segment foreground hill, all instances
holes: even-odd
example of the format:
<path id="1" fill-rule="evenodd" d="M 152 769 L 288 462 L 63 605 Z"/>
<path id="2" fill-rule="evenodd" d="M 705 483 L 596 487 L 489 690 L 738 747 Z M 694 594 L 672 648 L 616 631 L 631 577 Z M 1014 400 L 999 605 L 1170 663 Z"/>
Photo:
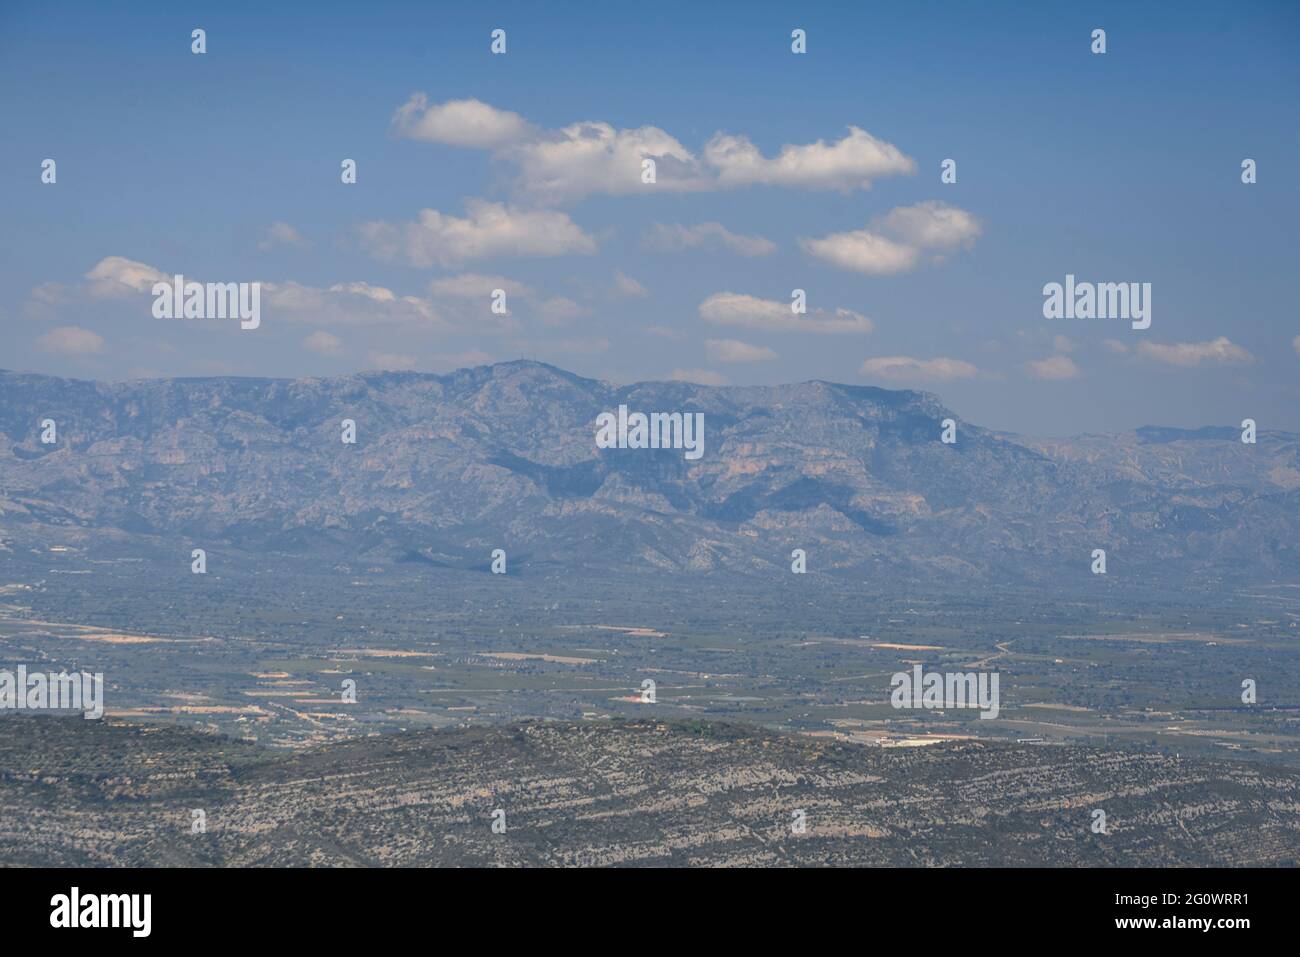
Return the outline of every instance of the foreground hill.
<path id="1" fill-rule="evenodd" d="M 80 543 L 100 532 L 170 536 L 264 550 L 486 568 L 492 547 L 506 548 L 519 575 L 539 569 L 724 572 L 767 575 L 788 571 L 792 548 L 806 549 L 811 570 L 886 578 L 1047 581 L 1087 576 L 1092 548 L 1108 549 L 1112 575 L 1294 580 L 1300 569 L 1300 441 L 1292 434 L 1263 431 L 1257 445 L 1243 445 L 1235 429 L 1167 430 L 1054 441 L 1025 440 L 968 424 L 931 394 L 814 382 L 775 387 L 717 388 L 674 382 L 616 386 L 522 360 L 436 376 L 384 372 L 305 381 L 221 378 L 96 383 L 0 371 L 0 541 Z M 597 449 L 597 416 L 624 404 L 632 411 L 705 413 L 704 455 L 689 461 L 681 450 Z M 57 422 L 58 442 L 40 443 L 41 421 Z M 958 422 L 955 445 L 939 441 L 947 417 Z M 340 442 L 343 419 L 356 422 L 356 444 Z"/>
<path id="2" fill-rule="evenodd" d="M 964 743 L 882 750 L 728 724 L 633 722 L 557 723 L 381 735 L 299 752 L 273 751 L 186 729 L 57 718 L 0 717 L 0 860 L 12 865 L 422 866 L 493 865 L 864 865 L 887 866 L 1028 865 L 1050 866 L 1295 865 L 1300 846 L 1300 773 L 1233 763 L 1080 748 Z M 1092 833 L 1093 810 L 1105 810 L 1108 834 Z M 206 812 L 206 834 L 190 833 L 195 809 Z M 795 810 L 805 811 L 806 833 L 791 833 Z M 505 834 L 491 830 L 496 809 L 505 811 Z"/>

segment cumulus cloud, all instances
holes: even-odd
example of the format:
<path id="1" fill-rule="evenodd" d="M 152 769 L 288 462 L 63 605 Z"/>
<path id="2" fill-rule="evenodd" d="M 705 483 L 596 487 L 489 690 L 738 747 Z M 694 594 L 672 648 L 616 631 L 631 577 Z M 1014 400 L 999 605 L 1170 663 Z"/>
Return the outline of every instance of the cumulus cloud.
<path id="1" fill-rule="evenodd" d="M 703 248 L 725 248 L 740 255 L 751 257 L 769 255 L 777 250 L 776 244 L 765 238 L 759 236 L 735 234 L 718 222 L 705 222 L 691 226 L 656 223 L 646 235 L 642 243 L 649 248 L 664 250 Z"/>
<path id="2" fill-rule="evenodd" d="M 1120 355 L 1128 353 L 1128 346 L 1120 340 L 1112 339 L 1105 339 L 1103 345 L 1111 352 Z"/>
<path id="3" fill-rule="evenodd" d="M 342 341 L 339 337 L 322 330 L 318 330 L 303 338 L 302 344 L 304 348 L 323 356 L 335 357 L 343 355 Z"/>
<path id="4" fill-rule="evenodd" d="M 798 243 L 809 254 L 842 269 L 872 275 L 884 275 L 908 271 L 916 265 L 919 253 L 914 247 L 898 243 L 865 230 L 831 234 L 818 239 L 801 238 Z"/>
<path id="5" fill-rule="evenodd" d="M 1182 367 L 1194 367 L 1202 365 L 1233 365 L 1253 362 L 1254 358 L 1247 350 L 1233 343 L 1226 337 L 1221 336 L 1211 341 L 1167 344 L 1154 343 L 1143 341 L 1137 347 L 1138 354 L 1145 358 L 1162 363 Z"/>
<path id="6" fill-rule="evenodd" d="M 837 142 L 829 144 L 822 140 L 806 145 L 785 145 L 774 158 L 766 158 L 747 137 L 718 133 L 706 144 L 704 150 L 704 161 L 717 172 L 718 184 L 725 186 L 734 186 L 759 184 L 823 190 L 870 189 L 872 179 L 884 176 L 915 173 L 916 163 L 896 147 L 854 126 L 850 126 L 848 134 Z"/>
<path id="7" fill-rule="evenodd" d="M 921 359 L 907 356 L 872 357 L 864 361 L 859 371 L 864 376 L 894 380 L 928 379 L 942 381 L 970 378 L 978 375 L 978 369 L 970 363 L 963 360 L 944 357 Z"/>
<path id="8" fill-rule="evenodd" d="M 72 357 L 93 355 L 104 351 L 105 341 L 102 336 L 92 331 L 76 326 L 67 326 L 54 329 L 40 336 L 36 341 L 37 347 L 46 352 Z"/>
<path id="9" fill-rule="evenodd" d="M 387 261 L 402 260 L 421 269 L 436 264 L 453 266 L 470 260 L 494 257 L 549 257 L 573 254 L 593 254 L 596 249 L 596 242 L 563 213 L 545 210 L 526 210 L 476 199 L 466 202 L 467 217 L 462 218 L 430 209 L 421 209 L 417 221 L 398 224 L 375 222 L 363 224 L 359 230 L 362 241 L 376 258 Z"/>
<path id="10" fill-rule="evenodd" d="M 872 275 L 884 275 L 905 272 L 915 267 L 925 252 L 940 255 L 958 247 L 970 247 L 983 229 L 974 214 L 936 201 L 927 201 L 908 207 L 899 207 L 873 220 L 866 229 L 832 234 L 819 238 L 800 238 L 799 245 L 809 254 L 841 269 Z"/>
<path id="11" fill-rule="evenodd" d="M 1080 370 L 1074 361 L 1068 356 L 1058 354 L 1038 360 L 1034 360 L 1027 363 L 1027 367 L 1031 375 L 1039 379 L 1052 380 L 1059 380 L 1075 378 L 1080 374 Z"/>
<path id="12" fill-rule="evenodd" d="M 1074 342 L 1064 335 L 1055 335 L 1053 342 L 1053 347 L 1055 351 L 1062 353 L 1068 353 L 1073 351 L 1075 347 Z"/>
<path id="13" fill-rule="evenodd" d="M 249 278 L 259 283 L 263 316 L 327 326 L 385 323 L 411 323 L 433 328 L 451 328 L 430 298 L 401 295 L 387 288 L 362 281 L 338 283 L 328 287 L 315 287 L 290 280 L 274 282 Z M 155 282 L 173 283 L 172 274 L 147 264 L 117 256 L 109 256 L 99 261 L 85 276 L 86 282 L 72 285 L 45 284 L 33 290 L 28 304 L 42 307 L 43 314 L 53 314 L 53 308 L 86 300 L 103 300 L 150 296 Z M 201 277 L 185 274 L 186 281 L 201 282 Z M 148 315 L 147 307 L 142 307 L 142 315 Z"/>
<path id="14" fill-rule="evenodd" d="M 428 296 L 401 295 L 388 288 L 364 282 L 339 283 L 327 288 L 310 287 L 294 282 L 262 283 L 263 303 L 277 310 L 285 320 L 311 322 L 325 326 L 363 325 L 389 323 L 410 325 L 438 331 L 467 331 L 496 334 L 515 331 L 520 324 L 510 313 L 499 315 L 490 311 L 492 290 L 503 289 L 510 296 L 526 300 L 535 294 L 529 286 L 503 276 L 463 273 L 433 280 L 428 283 Z"/>
<path id="15" fill-rule="evenodd" d="M 407 138 L 471 148 L 490 149 L 524 138 L 533 132 L 532 127 L 519 114 L 497 108 L 476 99 L 453 100 L 431 106 L 425 93 L 414 93 L 395 113 L 393 120 L 394 128 L 399 135 Z"/>
<path id="16" fill-rule="evenodd" d="M 733 339 L 708 339 L 705 344 L 707 354 L 712 361 L 728 363 L 749 363 L 774 360 L 778 358 L 778 354 L 770 348 L 757 346 Z"/>
<path id="17" fill-rule="evenodd" d="M 899 207 L 872 221 L 872 228 L 890 235 L 903 242 L 923 250 L 945 250 L 969 244 L 982 233 L 979 221 L 970 212 L 933 200 L 906 207 Z"/>
<path id="18" fill-rule="evenodd" d="M 648 291 L 643 284 L 619 270 L 615 274 L 613 284 L 613 291 L 615 295 L 631 298 L 638 298 L 648 296 Z"/>
<path id="19" fill-rule="evenodd" d="M 669 373 L 667 377 L 669 381 L 680 381 L 710 386 L 726 386 L 729 382 L 726 376 L 711 370 L 699 369 L 682 369 L 678 368 Z"/>
<path id="20" fill-rule="evenodd" d="M 544 135 L 538 139 L 513 145 L 498 154 L 518 168 L 518 188 L 536 199 L 544 201 L 572 201 L 594 193 L 614 195 L 653 191 L 695 191 L 710 188 L 711 178 L 694 155 L 675 138 L 657 127 L 646 126 L 635 129 L 618 129 L 604 122 L 579 122 Z M 655 184 L 642 182 L 642 166 L 645 159 L 655 160 Z"/>
<path id="21" fill-rule="evenodd" d="M 699 156 L 663 129 L 651 125 L 622 129 L 604 121 L 579 121 L 555 130 L 539 130 L 519 115 L 473 99 L 430 104 L 425 93 L 415 93 L 394 114 L 394 128 L 404 137 L 490 150 L 517 170 L 517 188 L 534 200 L 547 203 L 573 201 L 595 193 L 618 195 L 656 191 L 684 192 L 761 185 L 824 190 L 868 189 L 877 177 L 915 173 L 916 163 L 894 146 L 853 125 L 839 141 L 784 145 L 774 157 L 767 157 L 745 136 L 718 132 L 705 143 Z M 642 161 L 653 158 L 657 172 L 653 185 L 642 182 Z"/>
<path id="22" fill-rule="evenodd" d="M 109 256 L 100 260 L 83 276 L 84 282 L 72 283 L 47 282 L 34 287 L 29 293 L 24 307 L 27 314 L 38 319 L 51 319 L 57 316 L 61 307 L 87 299 L 100 301 L 126 299 L 149 293 L 156 282 L 172 282 L 172 276 L 144 263 L 119 256 Z"/>
<path id="23" fill-rule="evenodd" d="M 266 251 L 281 246 L 305 247 L 309 244 L 295 228 L 285 222 L 277 221 L 268 226 L 263 232 L 263 238 L 258 244 L 259 250 Z"/>
<path id="24" fill-rule="evenodd" d="M 362 297 L 378 303 L 389 303 L 397 301 L 398 297 L 394 292 L 384 287 L 377 286 L 361 281 L 336 284 L 330 287 L 326 291 L 331 293 L 352 295 Z M 311 288 L 295 284 L 287 284 L 283 287 L 269 284 L 273 290 L 286 289 L 291 286 L 300 290 Z"/>
<path id="25" fill-rule="evenodd" d="M 85 276 L 88 281 L 85 291 L 91 298 L 100 299 L 120 298 L 138 293 L 148 293 L 155 282 L 172 282 L 172 276 L 146 264 L 118 256 L 109 256 L 99 261 Z"/>
<path id="26" fill-rule="evenodd" d="M 707 322 L 720 325 L 738 326 L 775 332 L 801 332 L 827 334 L 866 333 L 872 331 L 873 325 L 869 318 L 847 309 L 837 308 L 832 314 L 819 308 L 804 314 L 793 314 L 790 303 L 763 299 L 745 294 L 720 292 L 707 297 L 699 306 L 699 315 Z"/>

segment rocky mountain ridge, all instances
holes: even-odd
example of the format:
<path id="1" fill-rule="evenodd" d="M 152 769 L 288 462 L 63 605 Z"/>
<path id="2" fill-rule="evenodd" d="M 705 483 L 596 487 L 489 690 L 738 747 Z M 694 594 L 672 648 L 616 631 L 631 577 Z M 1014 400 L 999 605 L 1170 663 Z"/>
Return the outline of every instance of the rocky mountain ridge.
<path id="1" fill-rule="evenodd" d="M 1114 435 L 1043 441 L 993 431 L 965 421 L 932 394 L 815 381 L 772 387 L 709 387 L 677 381 L 618 386 L 525 360 L 439 374 L 371 373 L 313 379 L 194 378 L 102 383 L 0 371 L 0 534 L 12 540 L 87 540 L 101 533 L 225 541 L 249 548 L 356 555 L 377 561 L 417 560 L 486 570 L 493 547 L 518 557 L 511 571 L 611 569 L 763 575 L 789 571 L 791 550 L 805 549 L 812 572 L 880 577 L 1004 581 L 1087 580 L 1093 548 L 1108 550 L 1109 574 L 1287 580 L 1300 573 L 1300 435 L 1264 430 L 1254 446 L 1241 443 L 1238 429 L 1145 429 Z M 622 405 L 640 412 L 703 412 L 704 455 L 692 462 L 678 449 L 597 448 L 596 419 Z M 956 442 L 940 441 L 945 418 L 956 422 Z M 341 441 L 345 418 L 356 423 L 356 444 Z M 46 419 L 55 422 L 56 442 L 40 441 Z"/>

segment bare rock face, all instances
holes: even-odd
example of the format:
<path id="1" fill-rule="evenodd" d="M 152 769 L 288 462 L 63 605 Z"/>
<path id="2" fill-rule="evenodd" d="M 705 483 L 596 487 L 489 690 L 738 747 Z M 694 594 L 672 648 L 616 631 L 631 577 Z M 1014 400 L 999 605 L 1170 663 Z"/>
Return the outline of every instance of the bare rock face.
<path id="1" fill-rule="evenodd" d="M 1282 577 L 1300 569 L 1300 436 L 1263 431 L 1255 445 L 1241 444 L 1237 429 L 1144 429 L 1121 435 L 1033 441 L 967 424 L 930 394 L 813 382 L 767 388 L 714 388 L 674 382 L 614 386 L 533 362 L 511 362 L 445 374 L 380 373 L 302 380 L 215 378 L 96 383 L 0 371 L 0 528 L 6 535 L 199 534 L 254 548 L 393 558 L 423 554 L 451 564 L 482 561 L 468 542 L 509 540 L 543 562 L 639 571 L 647 567 L 743 574 L 765 573 L 797 547 L 816 550 L 819 571 L 917 580 L 940 574 L 970 580 L 1043 581 L 1084 568 L 1094 546 L 1135 574 L 1173 579 Z M 621 405 L 644 412 L 703 412 L 704 455 L 689 461 L 680 449 L 597 448 L 596 417 Z M 40 443 L 40 422 L 57 422 L 57 443 Z M 945 418 L 958 421 L 955 444 L 939 441 Z M 341 442 L 342 420 L 356 421 L 356 444 Z"/>

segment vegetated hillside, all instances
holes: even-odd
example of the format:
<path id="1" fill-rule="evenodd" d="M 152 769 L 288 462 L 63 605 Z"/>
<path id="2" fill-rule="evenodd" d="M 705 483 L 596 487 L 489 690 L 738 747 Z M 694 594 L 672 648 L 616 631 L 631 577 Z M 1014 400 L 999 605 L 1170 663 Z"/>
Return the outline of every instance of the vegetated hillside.
<path id="1" fill-rule="evenodd" d="M 298 752 L 273 751 L 185 729 L 42 717 L 0 717 L 0 859 L 11 865 L 427 866 L 496 865 L 862 865 L 884 866 L 1034 865 L 1051 866 L 1284 865 L 1300 858 L 1300 773 L 1273 768 L 1088 748 L 961 743 L 886 750 L 721 723 L 637 721 L 554 723 L 380 735 Z M 204 810 L 206 833 L 192 834 L 193 811 Z M 1091 830 L 1097 808 L 1106 813 L 1106 834 Z M 504 811 L 505 833 L 493 833 L 494 811 Z M 794 834 L 795 811 L 803 811 L 806 831 Z"/>

